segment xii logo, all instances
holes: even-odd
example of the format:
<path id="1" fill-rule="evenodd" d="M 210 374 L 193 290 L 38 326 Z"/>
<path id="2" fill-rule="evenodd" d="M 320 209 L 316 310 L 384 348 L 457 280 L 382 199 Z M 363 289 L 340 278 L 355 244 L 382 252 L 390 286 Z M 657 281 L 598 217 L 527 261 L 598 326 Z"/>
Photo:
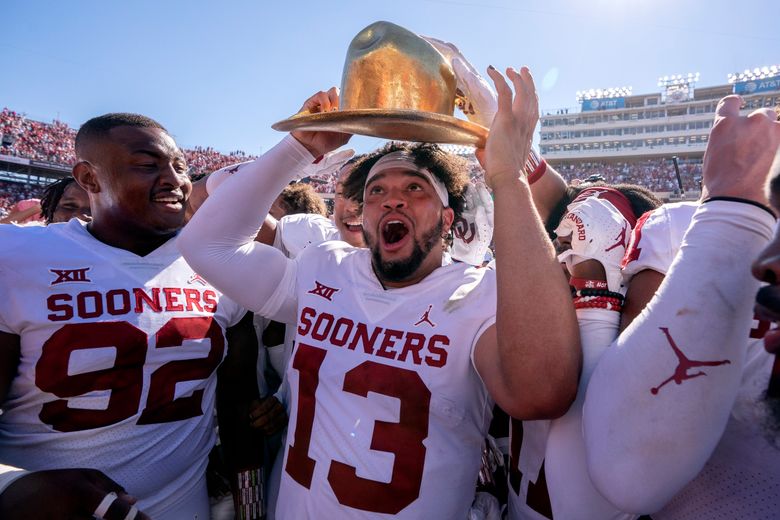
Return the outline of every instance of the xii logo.
<path id="1" fill-rule="evenodd" d="M 75 282 L 90 283 L 92 281 L 86 276 L 86 272 L 92 268 L 87 266 L 87 268 L 73 269 L 49 269 L 57 278 L 49 284 L 52 286 L 62 283 Z"/>
<path id="2" fill-rule="evenodd" d="M 334 294 L 341 289 L 336 288 L 332 288 L 325 285 L 315 280 L 315 288 L 309 291 L 307 293 L 316 295 L 331 301 Z"/>

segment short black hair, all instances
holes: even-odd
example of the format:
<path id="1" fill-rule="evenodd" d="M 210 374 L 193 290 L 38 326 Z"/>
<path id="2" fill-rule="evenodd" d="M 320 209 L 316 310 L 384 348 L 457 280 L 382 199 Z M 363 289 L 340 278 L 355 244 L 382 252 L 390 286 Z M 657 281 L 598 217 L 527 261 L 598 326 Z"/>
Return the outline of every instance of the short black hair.
<path id="1" fill-rule="evenodd" d="M 75 149 L 77 156 L 82 156 L 88 142 L 97 138 L 105 138 L 113 128 L 124 126 L 128 126 L 146 128 L 157 128 L 167 132 L 166 128 L 156 121 L 146 116 L 132 113 L 108 113 L 91 119 L 84 123 L 80 128 L 75 139 Z"/>
<path id="2" fill-rule="evenodd" d="M 345 197 L 355 200 L 362 204 L 363 200 L 363 192 L 368 174 L 371 169 L 383 156 L 396 151 L 404 151 L 413 156 L 416 165 L 427 169 L 439 180 L 443 183 L 448 193 L 448 206 L 453 209 L 456 220 L 461 214 L 465 205 L 465 191 L 469 183 L 468 162 L 459 156 L 447 152 L 437 145 L 432 143 L 419 143 L 389 142 L 382 148 L 373 152 L 365 154 L 356 162 L 354 167 L 343 183 Z"/>
<path id="3" fill-rule="evenodd" d="M 546 231 L 552 240 L 556 237 L 554 231 L 558 226 L 565 213 L 568 206 L 582 191 L 589 188 L 602 186 L 612 188 L 622 193 L 629 201 L 634 216 L 638 218 L 645 213 L 659 207 L 663 204 L 662 200 L 655 196 L 652 191 L 644 187 L 634 184 L 623 183 L 613 184 L 608 184 L 602 181 L 590 183 L 582 183 L 577 186 L 567 186 L 564 196 L 558 201 L 551 211 L 545 224 Z"/>
<path id="4" fill-rule="evenodd" d="M 46 186 L 40 201 L 41 211 L 41 215 L 47 225 L 51 223 L 54 217 L 54 213 L 67 187 L 76 181 L 73 177 L 64 177 L 53 182 Z"/>

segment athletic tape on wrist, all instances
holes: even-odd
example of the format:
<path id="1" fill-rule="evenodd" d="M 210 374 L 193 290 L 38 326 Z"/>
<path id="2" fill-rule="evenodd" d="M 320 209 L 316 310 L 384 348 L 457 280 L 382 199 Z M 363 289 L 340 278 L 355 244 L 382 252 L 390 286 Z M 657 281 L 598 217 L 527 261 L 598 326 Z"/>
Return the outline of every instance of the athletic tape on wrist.
<path id="1" fill-rule="evenodd" d="M 547 169 L 547 163 L 545 159 L 539 156 L 537 152 L 532 148 L 529 153 L 524 167 L 524 171 L 526 174 L 529 185 L 535 183 L 543 176 Z"/>

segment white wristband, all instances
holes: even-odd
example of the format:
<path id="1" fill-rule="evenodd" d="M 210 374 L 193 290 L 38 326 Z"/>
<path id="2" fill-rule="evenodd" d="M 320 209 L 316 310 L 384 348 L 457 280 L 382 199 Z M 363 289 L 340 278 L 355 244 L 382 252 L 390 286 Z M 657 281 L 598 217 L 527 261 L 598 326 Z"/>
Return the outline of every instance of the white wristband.
<path id="1" fill-rule="evenodd" d="M 13 467 L 5 465 L 0 464 L 0 494 L 12 483 L 19 478 L 29 473 L 28 471 Z"/>

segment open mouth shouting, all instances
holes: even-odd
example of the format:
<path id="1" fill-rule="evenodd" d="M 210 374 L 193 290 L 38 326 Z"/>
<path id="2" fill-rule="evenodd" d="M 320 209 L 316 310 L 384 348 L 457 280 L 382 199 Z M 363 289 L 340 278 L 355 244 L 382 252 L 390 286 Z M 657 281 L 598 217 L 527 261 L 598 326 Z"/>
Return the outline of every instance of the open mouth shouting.
<path id="1" fill-rule="evenodd" d="M 385 220 L 381 226 L 381 244 L 383 249 L 390 252 L 395 252 L 402 248 L 405 244 L 411 240 L 410 232 L 410 228 L 407 223 L 400 219 L 391 217 Z"/>

